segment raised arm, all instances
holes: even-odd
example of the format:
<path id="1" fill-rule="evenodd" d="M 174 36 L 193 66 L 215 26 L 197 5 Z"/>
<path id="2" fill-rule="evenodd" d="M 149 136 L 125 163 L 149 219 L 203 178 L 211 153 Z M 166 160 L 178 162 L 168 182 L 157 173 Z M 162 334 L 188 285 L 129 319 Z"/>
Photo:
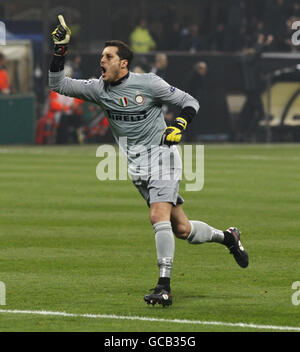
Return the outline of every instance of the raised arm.
<path id="1" fill-rule="evenodd" d="M 49 85 L 50 89 L 60 94 L 77 98 L 93 102 L 97 102 L 97 90 L 101 89 L 99 82 L 100 81 L 95 79 L 87 80 L 78 80 L 65 77 L 64 69 L 65 57 L 67 54 L 72 32 L 66 24 L 62 15 L 59 15 L 58 18 L 60 23 L 52 33 L 51 35 L 54 42 L 54 51 L 49 71 Z"/>

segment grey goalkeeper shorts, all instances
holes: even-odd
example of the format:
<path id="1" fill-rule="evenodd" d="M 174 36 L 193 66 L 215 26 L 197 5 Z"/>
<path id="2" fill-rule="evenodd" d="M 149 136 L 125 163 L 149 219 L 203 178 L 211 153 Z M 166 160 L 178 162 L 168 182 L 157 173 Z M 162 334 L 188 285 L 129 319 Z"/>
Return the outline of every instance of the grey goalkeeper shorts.
<path id="1" fill-rule="evenodd" d="M 179 185 L 180 181 L 168 180 L 158 180 L 149 178 L 149 180 L 140 180 L 132 181 L 149 206 L 153 203 L 162 202 L 166 202 L 171 203 L 175 206 L 179 204 L 183 204 L 184 200 L 179 194 Z"/>
<path id="2" fill-rule="evenodd" d="M 182 162 L 178 150 L 175 146 L 168 147 L 158 146 L 145 153 L 140 155 L 138 159 L 134 160 L 129 166 L 129 173 L 134 184 L 140 193 L 147 202 L 148 206 L 153 203 L 162 202 L 166 202 L 171 203 L 175 206 L 184 202 L 183 198 L 179 194 L 179 186 L 182 176 Z"/>

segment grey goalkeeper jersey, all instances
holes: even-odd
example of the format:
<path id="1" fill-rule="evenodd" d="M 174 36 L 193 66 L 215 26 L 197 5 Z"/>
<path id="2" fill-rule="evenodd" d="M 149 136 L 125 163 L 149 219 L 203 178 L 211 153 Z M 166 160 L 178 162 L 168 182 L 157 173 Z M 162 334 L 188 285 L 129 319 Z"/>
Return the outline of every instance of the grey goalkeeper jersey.
<path id="1" fill-rule="evenodd" d="M 172 104 L 182 108 L 190 106 L 198 112 L 199 106 L 198 101 L 187 93 L 169 85 L 168 83 L 153 73 L 149 73 L 139 74 L 130 72 L 129 77 L 117 85 L 105 85 L 102 79 L 77 80 L 65 77 L 64 71 L 58 72 L 49 72 L 49 87 L 60 94 L 77 98 L 98 104 L 105 111 L 115 138 L 118 144 L 120 137 L 127 137 L 127 148 L 137 145 L 141 145 L 147 148 L 159 145 L 164 130 L 166 126 L 162 110 L 162 104 Z"/>

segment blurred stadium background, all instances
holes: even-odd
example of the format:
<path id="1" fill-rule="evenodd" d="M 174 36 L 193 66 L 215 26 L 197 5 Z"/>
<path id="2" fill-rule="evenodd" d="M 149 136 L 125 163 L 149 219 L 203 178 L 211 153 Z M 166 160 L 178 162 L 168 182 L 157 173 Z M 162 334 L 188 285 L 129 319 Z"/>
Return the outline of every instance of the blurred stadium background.
<path id="1" fill-rule="evenodd" d="M 76 78 L 100 77 L 99 56 L 105 40 L 120 39 L 130 44 L 136 53 L 132 70 L 139 72 L 154 71 L 172 84 L 189 92 L 199 99 L 201 106 L 199 116 L 186 136 L 187 142 L 300 142 L 300 84 L 299 47 L 292 44 L 292 23 L 300 18 L 300 1 L 296 0 L 152 0 L 130 0 L 125 3 L 120 0 L 55 0 L 51 1 L 25 0 L 0 0 L 0 19 L 6 27 L 6 45 L 0 45 L 2 74 L 6 69 L 9 79 L 9 90 L 2 86 L 0 97 L 0 144 L 39 144 L 98 143 L 112 141 L 107 121 L 98 107 L 51 93 L 47 87 L 47 72 L 52 50 L 50 34 L 57 24 L 57 15 L 63 13 L 73 32 L 67 66 L 67 74 Z M 171 120 L 176 112 L 170 107 L 165 106 L 166 120 Z"/>

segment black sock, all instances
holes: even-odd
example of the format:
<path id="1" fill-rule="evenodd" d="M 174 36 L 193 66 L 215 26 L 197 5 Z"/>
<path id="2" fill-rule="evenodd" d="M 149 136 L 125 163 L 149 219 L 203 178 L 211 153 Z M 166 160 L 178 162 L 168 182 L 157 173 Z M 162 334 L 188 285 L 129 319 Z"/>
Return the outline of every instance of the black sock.
<path id="1" fill-rule="evenodd" d="M 160 285 L 164 286 L 164 288 L 168 291 L 170 291 L 170 278 L 168 277 L 160 277 L 158 281 L 158 285 Z"/>

